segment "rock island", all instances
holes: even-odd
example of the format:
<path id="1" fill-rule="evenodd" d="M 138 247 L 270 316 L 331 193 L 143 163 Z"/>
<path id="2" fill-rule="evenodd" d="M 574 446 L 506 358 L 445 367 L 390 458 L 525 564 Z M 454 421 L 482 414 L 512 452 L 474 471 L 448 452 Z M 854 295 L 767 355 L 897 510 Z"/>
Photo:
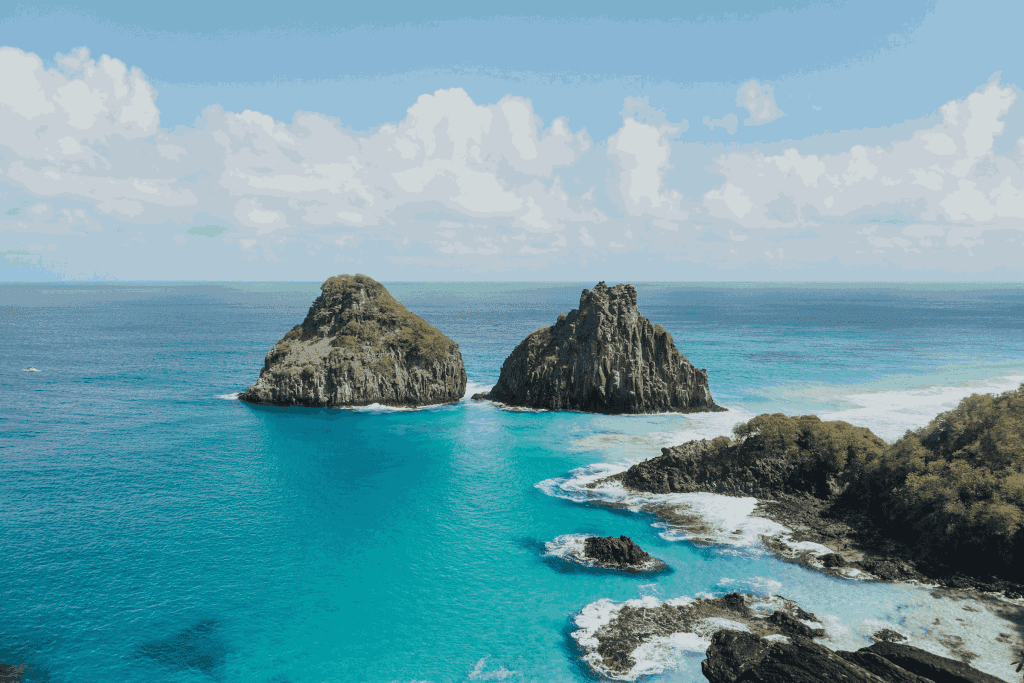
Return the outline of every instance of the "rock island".
<path id="1" fill-rule="evenodd" d="M 591 290 L 583 289 L 578 308 L 560 316 L 555 324 L 537 330 L 526 337 L 503 363 L 498 381 L 489 393 L 473 395 L 478 399 L 489 399 L 512 406 L 541 409 L 568 410 L 614 414 L 724 411 L 712 401 L 706 370 L 694 367 L 677 349 L 669 333 L 638 313 L 636 289 L 627 283 L 609 287 L 601 281 Z"/>
<path id="2" fill-rule="evenodd" d="M 410 407 L 457 402 L 464 396 L 467 380 L 459 345 L 394 299 L 383 285 L 363 274 L 333 276 L 322 284 L 320 296 L 313 302 L 304 321 L 290 330 L 268 353 L 258 380 L 238 397 L 246 402 L 282 406 L 347 407 L 375 404 Z"/>

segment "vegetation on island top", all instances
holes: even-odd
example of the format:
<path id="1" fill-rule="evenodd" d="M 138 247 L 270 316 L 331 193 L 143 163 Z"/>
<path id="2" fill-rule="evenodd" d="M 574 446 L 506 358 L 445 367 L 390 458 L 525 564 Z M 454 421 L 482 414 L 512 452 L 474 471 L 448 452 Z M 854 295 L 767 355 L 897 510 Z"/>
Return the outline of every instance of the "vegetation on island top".
<path id="1" fill-rule="evenodd" d="M 333 276 L 321 285 L 322 292 L 302 325 L 297 325 L 284 336 L 281 342 L 310 341 L 319 338 L 331 338 L 331 347 L 354 353 L 361 353 L 367 348 L 384 344 L 399 347 L 404 355 L 414 355 L 430 362 L 442 360 L 452 352 L 453 343 L 445 335 L 393 298 L 383 285 L 364 274 Z M 365 304 L 353 307 L 355 301 L 364 301 L 361 293 L 365 293 Z"/>
<path id="2" fill-rule="evenodd" d="M 910 431 L 890 446 L 866 429 L 840 421 L 824 422 L 814 416 L 787 417 L 781 414 L 763 414 L 733 428 L 734 438 L 720 437 L 712 441 L 717 457 L 751 461 L 773 459 L 785 462 L 791 487 L 824 499 L 834 499 L 839 508 L 862 515 L 886 535 L 905 544 L 921 562 L 941 571 L 959 571 L 978 576 L 997 576 L 1017 582 L 1024 580 L 1024 385 L 999 395 L 971 395 L 954 409 L 940 414 L 922 429 Z"/>

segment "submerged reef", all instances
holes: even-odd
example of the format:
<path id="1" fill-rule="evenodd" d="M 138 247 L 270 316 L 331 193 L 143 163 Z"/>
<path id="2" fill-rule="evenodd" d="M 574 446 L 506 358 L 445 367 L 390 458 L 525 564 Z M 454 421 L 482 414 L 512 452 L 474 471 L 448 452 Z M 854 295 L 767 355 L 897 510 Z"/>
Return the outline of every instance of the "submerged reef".
<path id="1" fill-rule="evenodd" d="M 696 368 L 678 351 L 670 334 L 638 313 L 636 289 L 627 283 L 609 287 L 601 281 L 591 290 L 583 289 L 578 308 L 560 316 L 555 324 L 536 330 L 519 343 L 503 364 L 498 381 L 489 392 L 474 395 L 474 399 L 487 399 L 513 406 L 538 409 L 569 410 L 611 414 L 724 411 L 712 401 L 706 370 Z"/>
<path id="2" fill-rule="evenodd" d="M 304 321 L 288 332 L 268 353 L 257 381 L 238 397 L 243 401 L 281 406 L 346 407 L 375 404 L 409 407 L 458 402 L 464 395 L 467 379 L 458 344 L 396 301 L 383 285 L 363 274 L 333 276 L 321 285 L 321 294 L 313 303 Z"/>

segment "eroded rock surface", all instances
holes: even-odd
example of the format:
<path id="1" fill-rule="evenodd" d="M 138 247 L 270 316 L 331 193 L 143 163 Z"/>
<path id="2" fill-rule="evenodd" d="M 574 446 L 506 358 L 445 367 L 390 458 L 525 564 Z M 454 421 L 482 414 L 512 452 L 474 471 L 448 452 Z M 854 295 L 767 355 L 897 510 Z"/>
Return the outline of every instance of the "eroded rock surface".
<path id="1" fill-rule="evenodd" d="M 835 681 L 839 683 L 1001 683 L 1001 679 L 954 660 L 935 655 L 910 645 L 880 642 L 854 652 L 832 651 L 806 637 L 795 635 L 785 640 L 768 640 L 754 633 L 722 629 L 714 635 L 702 666 L 703 673 L 710 683 L 817 683 L 821 681 Z"/>
<path id="2" fill-rule="evenodd" d="M 677 647 L 702 652 L 711 644 L 712 635 L 724 629 L 732 629 L 775 639 L 795 637 L 821 637 L 826 634 L 815 616 L 801 609 L 796 603 L 777 596 L 762 598 L 750 594 L 732 593 L 719 598 L 704 599 L 678 598 L 662 602 L 650 597 L 618 603 L 604 599 L 586 606 L 575 620 L 580 629 L 571 634 L 584 652 L 584 661 L 597 673 L 617 680 L 632 680 L 640 676 L 659 672 L 673 662 L 652 660 L 651 653 L 657 651 L 659 643 L 675 642 Z"/>
<path id="3" fill-rule="evenodd" d="M 473 396 L 520 407 L 610 413 L 706 412 L 725 410 L 713 403 L 705 370 L 694 367 L 678 350 L 669 334 L 638 313 L 635 287 L 626 283 L 609 287 L 602 281 L 591 290 L 583 290 L 578 308 L 560 316 L 554 325 L 542 328 L 528 335 L 504 362 L 497 382 L 490 392 Z"/>
<path id="4" fill-rule="evenodd" d="M 324 282 L 304 321 L 286 334 L 268 353 L 258 380 L 238 398 L 247 402 L 282 406 L 343 407 L 377 404 L 410 407 L 456 402 L 464 396 L 467 380 L 459 345 L 397 302 L 380 283 L 364 275 L 339 275 Z"/>

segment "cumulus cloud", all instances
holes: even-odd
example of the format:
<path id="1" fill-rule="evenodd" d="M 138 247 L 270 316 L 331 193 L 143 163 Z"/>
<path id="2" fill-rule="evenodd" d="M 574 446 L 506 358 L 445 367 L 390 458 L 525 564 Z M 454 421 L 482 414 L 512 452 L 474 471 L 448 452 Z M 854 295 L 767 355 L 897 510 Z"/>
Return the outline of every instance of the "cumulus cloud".
<path id="1" fill-rule="evenodd" d="M 527 99 L 509 96 L 490 106 L 478 105 L 459 87 L 420 96 L 400 123 L 360 135 L 344 129 L 338 121 L 318 113 L 298 112 L 290 125 L 256 111 L 227 112 L 215 106 L 205 110 L 192 129 L 160 130 L 154 91 L 141 72 L 105 55 L 94 61 L 84 47 L 57 58 L 57 68 L 46 69 L 38 56 L 9 47 L 0 49 L 0 146 L 8 152 L 0 165 L 4 177 L 39 197 L 62 197 L 89 202 L 98 213 L 141 224 L 189 220 L 199 211 L 223 218 L 249 238 L 337 225 L 361 227 L 386 225 L 407 207 L 430 205 L 478 218 L 498 217 L 527 232 L 560 231 L 569 223 L 604 221 L 588 200 L 568 195 L 553 171 L 574 164 L 592 144 L 585 131 L 573 132 L 562 118 L 545 127 Z"/>
<path id="2" fill-rule="evenodd" d="M 785 115 L 778 107 L 774 97 L 774 87 L 769 85 L 762 85 L 756 80 L 751 80 L 741 85 L 737 91 L 736 100 L 736 105 L 748 109 L 749 117 L 744 121 L 744 125 L 750 126 L 761 125 L 771 122 Z"/>
<path id="3" fill-rule="evenodd" d="M 768 156 L 751 146 L 734 146 L 710 168 L 722 178 L 701 195 L 685 196 L 679 178 L 698 178 L 707 164 L 684 145 L 688 121 L 674 122 L 645 98 L 625 98 L 620 129 L 595 146 L 584 129 L 572 130 L 565 119 L 541 120 L 528 99 L 509 95 L 492 104 L 478 104 L 460 87 L 421 95 L 397 122 L 354 133 L 326 114 L 298 111 L 288 123 L 255 111 L 230 112 L 212 105 L 190 126 L 161 130 L 155 92 L 142 72 L 106 55 L 94 60 L 84 47 L 59 56 L 49 70 L 35 54 L 0 47 L 0 182 L 25 200 L 0 215 L 0 231 L 143 242 L 146 235 L 112 237 L 123 227 L 172 226 L 159 243 L 188 249 L 226 244 L 249 259 L 275 259 L 290 249 L 355 261 L 363 249 L 386 247 L 394 263 L 498 263 L 497 259 L 532 259 L 531 263 L 557 264 L 572 252 L 647 250 L 661 258 L 737 266 L 754 260 L 778 264 L 839 258 L 863 264 L 890 257 L 911 268 L 945 249 L 950 264 L 986 249 L 1003 263 L 1020 262 L 1003 245 L 1024 227 L 1024 138 L 1006 154 L 993 151 L 1017 92 L 994 80 L 966 97 L 941 106 L 941 123 L 885 145 L 853 144 L 838 153 L 820 154 L 811 138 Z M 760 125 L 781 116 L 770 87 L 751 81 L 740 88 L 736 102 L 750 111 L 746 125 Z M 730 114 L 703 124 L 735 133 L 739 118 Z M 593 186 L 579 179 L 608 178 Z"/>
<path id="4" fill-rule="evenodd" d="M 663 186 L 664 174 L 673 167 L 670 163 L 672 147 L 671 141 L 684 130 L 683 125 L 669 123 L 663 115 L 638 116 L 647 106 L 647 98 L 636 100 L 627 97 L 622 111 L 623 125 L 608 141 L 607 152 L 616 169 L 616 175 L 609 183 L 610 194 L 627 215 L 638 216 L 646 215 L 662 219 L 685 219 L 689 215 L 679 207 L 684 197 L 676 190 L 666 190 Z M 686 120 L 681 123 L 688 127 Z"/>
<path id="5" fill-rule="evenodd" d="M 735 134 L 738 127 L 738 117 L 734 113 L 729 113 L 718 119 L 713 120 L 708 116 L 703 117 L 703 124 L 709 126 L 712 131 L 717 127 L 723 128 L 731 135 Z"/>

